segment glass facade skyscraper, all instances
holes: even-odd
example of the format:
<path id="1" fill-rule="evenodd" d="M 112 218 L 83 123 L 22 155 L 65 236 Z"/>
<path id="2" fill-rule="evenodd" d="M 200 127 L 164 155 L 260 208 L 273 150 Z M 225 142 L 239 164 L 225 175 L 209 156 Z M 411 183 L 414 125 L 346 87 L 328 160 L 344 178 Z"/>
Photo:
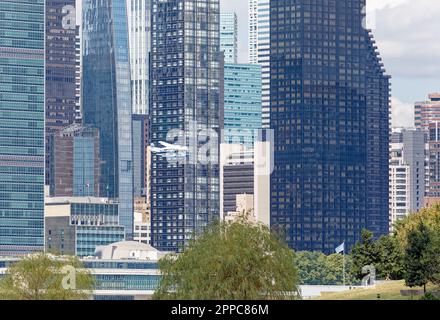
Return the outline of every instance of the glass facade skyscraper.
<path id="1" fill-rule="evenodd" d="M 133 159 L 134 181 L 134 197 L 146 196 L 147 182 L 147 164 L 149 141 L 149 115 L 133 114 Z"/>
<path id="2" fill-rule="evenodd" d="M 83 3 L 83 98 L 83 111 L 84 123 L 98 128 L 100 132 L 100 158 L 101 162 L 100 185 L 100 196 L 118 199 L 120 224 L 124 226 L 127 234 L 127 240 L 132 239 L 133 229 L 133 177 L 132 132 L 132 109 L 130 77 L 130 66 L 128 44 L 127 11 L 125 0 L 106 0 L 102 1 L 86 0 Z"/>
<path id="3" fill-rule="evenodd" d="M 318 0 L 272 0 L 270 8 L 270 37 L 271 105 L 270 124 L 275 134 L 275 170 L 271 178 L 271 227 L 284 234 L 289 245 L 298 250 L 313 250 L 332 253 L 344 240 L 348 249 L 360 238 L 362 228 L 370 229 L 377 237 L 388 233 L 388 202 L 389 135 L 390 131 L 389 114 L 390 80 L 386 75 L 371 33 L 363 27 L 365 0 L 328 1 Z"/>
<path id="4" fill-rule="evenodd" d="M 83 128 L 82 131 L 73 138 L 73 195 L 81 197 L 88 196 L 95 196 L 99 194 L 99 166 L 100 162 L 99 151 L 99 131 L 93 128 Z"/>
<path id="5" fill-rule="evenodd" d="M 249 148 L 253 148 L 254 141 L 258 135 L 258 130 L 262 128 L 261 109 L 262 97 L 261 88 L 261 66 L 254 64 L 224 64 L 224 142 L 231 144 L 242 144 Z"/>
<path id="6" fill-rule="evenodd" d="M 46 0 L 46 81 L 45 85 L 46 89 L 45 98 L 46 104 L 45 108 L 46 116 L 46 185 L 53 185 L 53 177 L 50 175 L 54 172 L 53 163 L 54 154 L 51 148 L 53 136 L 58 131 L 74 123 L 79 114 L 79 110 L 77 110 L 77 88 L 76 84 L 77 60 L 77 42 L 78 30 L 75 19 L 73 19 L 76 15 L 75 4 L 76 0 Z"/>
<path id="7" fill-rule="evenodd" d="M 238 62 L 238 21 L 236 13 L 220 13 L 220 50 L 224 52 L 225 63 L 229 64 L 233 64 Z"/>
<path id="8" fill-rule="evenodd" d="M 45 120 L 44 103 L 44 90 L 45 74 L 44 70 L 45 26 L 45 0 L 0 0 L 0 152 L 0 255 L 11 255 L 44 250 L 44 190 L 45 176 L 44 169 L 45 165 L 44 152 L 44 124 Z"/>
<path id="9" fill-rule="evenodd" d="M 134 114 L 148 114 L 149 110 L 150 82 L 149 83 L 150 73 L 151 29 L 151 0 L 127 0 L 128 24 L 130 52 L 131 77 L 132 89 L 132 105 Z"/>
<path id="10" fill-rule="evenodd" d="M 99 131 L 95 128 L 74 124 L 53 134 L 50 149 L 53 150 L 52 164 L 50 168 L 53 172 L 51 174 L 51 196 L 59 197 L 62 196 L 75 196 L 79 197 L 92 196 L 99 196 L 99 179 L 100 169 L 99 146 Z"/>
<path id="11" fill-rule="evenodd" d="M 262 124 L 263 128 L 269 128 L 270 116 L 270 0 L 249 0 L 249 62 L 252 64 L 260 64 L 262 67 Z"/>
<path id="12" fill-rule="evenodd" d="M 222 58 L 220 52 L 219 29 L 219 0 L 153 0 L 152 39 L 152 98 L 151 121 L 151 142 L 156 146 L 165 141 L 179 145 L 188 147 L 183 156 L 175 154 L 179 159 L 157 153 L 153 154 L 151 175 L 152 246 L 164 251 L 178 251 L 210 222 L 219 217 L 219 138 L 220 116 L 223 103 L 221 88 L 223 79 L 220 68 Z"/>

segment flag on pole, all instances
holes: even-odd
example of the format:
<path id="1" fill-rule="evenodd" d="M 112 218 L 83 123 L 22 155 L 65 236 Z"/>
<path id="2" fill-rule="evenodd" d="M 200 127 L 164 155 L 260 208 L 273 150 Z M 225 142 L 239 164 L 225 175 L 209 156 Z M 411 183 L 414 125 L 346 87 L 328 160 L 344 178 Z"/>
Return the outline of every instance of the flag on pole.
<path id="1" fill-rule="evenodd" d="M 339 254 L 339 253 L 344 252 L 345 252 L 345 242 L 342 243 L 342 244 L 335 249 L 335 252 Z"/>

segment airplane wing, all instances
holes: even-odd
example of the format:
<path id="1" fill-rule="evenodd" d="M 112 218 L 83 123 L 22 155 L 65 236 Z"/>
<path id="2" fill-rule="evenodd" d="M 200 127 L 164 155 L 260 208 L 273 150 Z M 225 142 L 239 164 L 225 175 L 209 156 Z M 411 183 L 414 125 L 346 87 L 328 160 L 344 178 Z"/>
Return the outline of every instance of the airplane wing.
<path id="1" fill-rule="evenodd" d="M 153 153 L 162 153 L 167 150 L 164 149 L 155 147 L 152 147 L 151 150 Z"/>
<path id="2" fill-rule="evenodd" d="M 161 141 L 158 143 L 167 148 L 173 148 L 177 147 L 173 145 L 163 141 Z"/>
<path id="3" fill-rule="evenodd" d="M 167 149 L 171 151 L 187 151 L 188 149 L 188 147 L 179 145 L 174 145 L 166 142 L 160 141 L 159 143 Z"/>

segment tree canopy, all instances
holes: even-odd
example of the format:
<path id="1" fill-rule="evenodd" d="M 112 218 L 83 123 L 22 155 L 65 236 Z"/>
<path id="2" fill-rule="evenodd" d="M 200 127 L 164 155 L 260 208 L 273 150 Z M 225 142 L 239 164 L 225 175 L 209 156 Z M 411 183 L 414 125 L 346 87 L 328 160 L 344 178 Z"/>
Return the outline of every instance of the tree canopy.
<path id="1" fill-rule="evenodd" d="M 0 281 L 0 300 L 84 300 L 90 298 L 90 291 L 93 290 L 93 281 L 92 277 L 88 271 L 82 268 L 82 264 L 77 257 L 57 257 L 48 255 L 41 253 L 27 255 L 21 260 L 13 264 L 7 269 L 5 274 Z"/>
<path id="2" fill-rule="evenodd" d="M 387 280 L 398 280 L 403 278 L 402 262 L 403 254 L 398 243 L 398 239 L 393 235 L 384 236 L 375 241 L 371 232 L 367 230 L 362 230 L 362 240 L 356 244 L 352 249 L 351 255 L 352 261 L 351 272 L 355 278 L 361 280 L 364 276 L 362 269 L 366 266 L 374 266 L 376 270 L 376 274 L 377 278 Z"/>
<path id="3" fill-rule="evenodd" d="M 416 229 L 420 223 L 424 223 L 424 224 L 428 229 L 439 232 L 440 230 L 440 203 L 439 203 L 429 207 L 421 209 L 418 213 L 408 215 L 405 219 L 398 221 L 394 226 L 395 232 L 398 242 L 402 249 L 406 248 L 408 237 L 409 231 Z"/>
<path id="4" fill-rule="evenodd" d="M 404 261 L 404 278 L 407 286 L 413 287 L 420 286 L 424 286 L 426 291 L 426 285 L 430 282 L 437 285 L 440 285 L 440 229 L 432 225 L 427 224 L 426 221 L 419 220 L 417 225 L 409 230 L 407 234 L 407 243 L 405 248 Z"/>
<path id="5" fill-rule="evenodd" d="M 420 221 L 416 228 L 412 229 L 408 232 L 407 246 L 405 250 L 404 263 L 404 273 L 406 285 L 410 287 L 418 287 L 422 286 L 426 289 L 426 285 L 429 281 L 430 265 L 429 248 L 431 245 L 431 238 L 429 230 L 425 224 Z"/>
<path id="6" fill-rule="evenodd" d="M 295 253 L 270 232 L 268 228 L 262 225 L 250 223 L 244 218 L 231 223 L 223 222 L 218 222 L 206 228 L 205 232 L 190 243 L 183 253 L 169 255 L 159 262 L 162 279 L 154 299 L 239 300 L 274 299 L 295 299 L 299 297 L 297 270 L 295 266 Z"/>
<path id="7" fill-rule="evenodd" d="M 366 230 L 362 234 L 362 241 L 358 242 L 352 249 L 351 256 L 353 261 L 352 268 L 352 272 L 359 280 L 362 276 L 361 271 L 363 266 L 368 265 L 375 265 L 378 278 L 383 279 L 397 280 L 404 279 L 407 285 L 411 287 L 426 286 L 429 282 L 440 286 L 440 203 L 431 207 L 422 209 L 418 213 L 410 214 L 404 219 L 397 222 L 394 226 L 394 233 L 382 237 L 378 240 L 374 241 L 372 233 Z"/>
<path id="8" fill-rule="evenodd" d="M 301 284 L 308 285 L 343 285 L 343 256 L 340 254 L 325 255 L 324 253 L 318 252 L 301 251 L 296 253 L 296 261 Z M 351 264 L 351 257 L 347 255 L 345 256 L 346 264 L 346 284 L 352 284 L 354 281 L 349 272 Z"/>

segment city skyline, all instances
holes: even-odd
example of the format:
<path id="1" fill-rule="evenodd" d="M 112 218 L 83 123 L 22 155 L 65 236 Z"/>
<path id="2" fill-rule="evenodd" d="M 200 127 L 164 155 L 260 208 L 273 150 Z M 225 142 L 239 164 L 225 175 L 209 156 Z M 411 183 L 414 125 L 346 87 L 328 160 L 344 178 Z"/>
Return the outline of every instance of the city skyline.
<path id="1" fill-rule="evenodd" d="M 392 120 L 393 127 L 413 127 L 414 102 L 424 101 L 429 93 L 440 91 L 438 75 L 440 71 L 440 44 L 437 40 L 437 30 L 440 30 L 440 2 L 435 2 L 428 0 L 413 1 L 407 0 L 368 0 L 368 12 L 376 12 L 375 19 L 376 23 L 375 38 L 384 61 L 387 67 L 388 73 L 392 75 Z M 231 0 L 220 0 L 220 9 L 222 13 L 235 12 L 238 17 L 238 63 L 247 63 L 249 58 L 248 41 L 248 0 L 235 1 Z M 423 8 L 430 7 L 429 11 Z M 77 1 L 77 5 L 82 6 Z"/>
<path id="2" fill-rule="evenodd" d="M 392 96 L 393 126 L 413 127 L 414 103 L 418 101 L 424 101 L 430 92 L 440 92 L 440 81 L 438 75 L 440 71 L 440 44 L 437 40 L 440 27 L 440 2 L 427 0 L 414 1 L 406 0 L 368 0 L 368 13 L 376 12 L 374 19 L 377 27 L 373 30 L 378 47 L 388 72 L 392 77 Z M 221 12 L 236 12 L 238 16 L 239 42 L 239 63 L 246 63 L 248 58 L 248 1 L 221 0 Z"/>
<path id="3" fill-rule="evenodd" d="M 439 0 L 139 0 L 0 0 L 0 300 L 167 300 L 186 299 L 255 300 L 329 298 L 334 291 L 351 299 L 385 300 L 402 299 L 440 300 L 440 86 Z M 257 314 L 252 306 L 240 305 L 245 311 L 241 315 Z"/>

